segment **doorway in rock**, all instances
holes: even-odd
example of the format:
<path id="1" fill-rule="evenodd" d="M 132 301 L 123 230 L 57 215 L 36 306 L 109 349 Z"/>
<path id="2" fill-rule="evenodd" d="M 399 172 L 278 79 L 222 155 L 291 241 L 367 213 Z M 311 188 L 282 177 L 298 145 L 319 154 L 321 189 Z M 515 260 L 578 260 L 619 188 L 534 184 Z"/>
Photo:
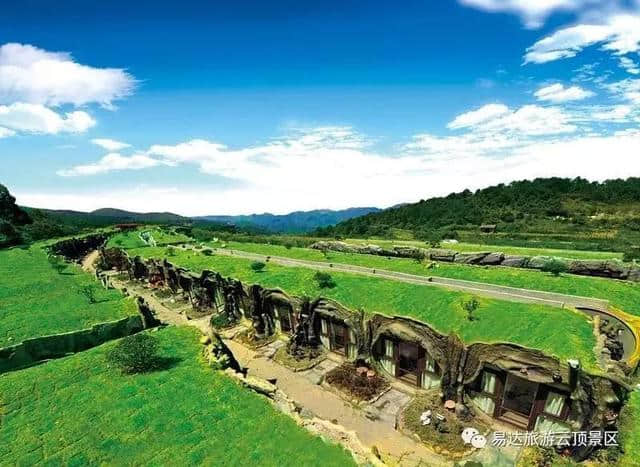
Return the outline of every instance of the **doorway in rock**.
<path id="1" fill-rule="evenodd" d="M 501 410 L 499 418 L 526 429 L 529 425 L 538 389 L 538 383 L 532 382 L 508 373 L 505 384 Z"/>
<path id="2" fill-rule="evenodd" d="M 417 344 L 390 337 L 383 337 L 378 340 L 376 347 L 377 357 L 384 369 L 393 376 L 411 385 L 426 389 L 434 388 L 440 386 L 441 372 L 439 366 L 423 347 Z"/>
<path id="3" fill-rule="evenodd" d="M 319 320 L 320 324 L 319 329 L 319 334 L 322 345 L 330 351 L 343 355 L 352 360 L 356 358 L 357 354 L 357 347 L 355 334 L 344 321 L 338 319 L 320 315 Z"/>
<path id="4" fill-rule="evenodd" d="M 420 355 L 420 349 L 417 345 L 401 341 L 398 344 L 397 377 L 411 384 L 419 385 L 418 362 Z"/>
<path id="5" fill-rule="evenodd" d="M 291 309 L 287 307 L 275 307 L 275 321 L 276 327 L 278 331 L 283 333 L 290 334 L 293 332 L 295 324 L 295 319 Z"/>
<path id="6" fill-rule="evenodd" d="M 570 412 L 570 399 L 568 390 L 531 381 L 495 368 L 484 368 L 474 384 L 474 392 L 472 399 L 478 408 L 494 418 L 523 430 L 533 430 L 542 432 L 555 431 L 553 432 L 567 431 L 569 427 L 566 421 Z"/>

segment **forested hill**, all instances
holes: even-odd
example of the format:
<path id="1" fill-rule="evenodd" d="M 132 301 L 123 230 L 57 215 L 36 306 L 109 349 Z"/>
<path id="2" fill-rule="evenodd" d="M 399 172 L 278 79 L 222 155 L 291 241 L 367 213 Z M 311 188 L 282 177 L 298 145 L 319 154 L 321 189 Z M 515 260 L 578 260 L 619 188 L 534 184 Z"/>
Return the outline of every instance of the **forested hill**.
<path id="1" fill-rule="evenodd" d="M 379 211 L 379 209 L 371 207 L 364 207 L 362 208 L 351 208 L 337 211 L 329 210 L 298 211 L 283 215 L 276 215 L 268 213 L 239 216 L 203 216 L 194 219 L 226 223 L 235 225 L 245 228 L 254 228 L 261 229 L 268 232 L 287 233 L 302 233 L 311 231 L 324 226 L 333 225 L 345 220 L 370 213 Z"/>
<path id="2" fill-rule="evenodd" d="M 390 237 L 395 229 L 410 231 L 417 238 L 430 238 L 434 232 L 454 236 L 457 230 L 478 232 L 481 225 L 496 225 L 496 232 L 523 232 L 556 233 L 578 231 L 615 229 L 640 230 L 640 178 L 634 178 L 611 180 L 600 183 L 581 179 L 546 178 L 502 184 L 472 192 L 468 190 L 443 197 L 433 198 L 351 219 L 328 228 L 320 229 L 315 232 L 322 236 L 335 236 L 352 237 L 373 236 Z"/>

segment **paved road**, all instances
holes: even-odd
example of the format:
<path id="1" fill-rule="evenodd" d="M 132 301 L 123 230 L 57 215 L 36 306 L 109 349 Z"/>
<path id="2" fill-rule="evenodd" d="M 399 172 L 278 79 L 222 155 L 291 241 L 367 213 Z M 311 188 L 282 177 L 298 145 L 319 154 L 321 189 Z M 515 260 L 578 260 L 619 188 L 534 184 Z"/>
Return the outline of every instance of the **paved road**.
<path id="1" fill-rule="evenodd" d="M 567 306 L 593 308 L 606 311 L 609 306 L 608 300 L 526 289 L 455 279 L 431 276 L 422 276 L 387 270 L 370 268 L 340 263 L 332 263 L 295 259 L 277 256 L 270 256 L 229 249 L 215 249 L 216 254 L 231 256 L 262 261 L 266 261 L 285 266 L 302 267 L 321 270 L 331 270 L 382 278 L 423 285 L 444 287 L 448 289 L 472 293 L 480 296 L 518 302 L 540 304 L 563 308 Z"/>

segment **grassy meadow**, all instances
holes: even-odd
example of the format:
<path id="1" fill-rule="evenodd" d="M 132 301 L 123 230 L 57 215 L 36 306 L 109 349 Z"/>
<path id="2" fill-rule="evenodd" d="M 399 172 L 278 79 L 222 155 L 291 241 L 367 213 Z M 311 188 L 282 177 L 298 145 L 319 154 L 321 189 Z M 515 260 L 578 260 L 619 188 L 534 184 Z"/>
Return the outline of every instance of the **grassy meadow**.
<path id="1" fill-rule="evenodd" d="M 455 243 L 446 243 L 442 242 L 441 247 L 457 251 L 462 253 L 490 251 L 497 251 L 511 255 L 534 256 L 552 256 L 569 259 L 585 259 L 606 260 L 615 259 L 622 260 L 623 253 L 610 251 L 594 251 L 552 248 L 532 247 L 497 245 L 461 242 Z M 383 247 L 390 248 L 396 246 L 412 246 L 426 248 L 430 247 L 424 242 L 413 240 L 379 240 L 347 239 L 346 243 L 363 244 L 367 244 L 371 243 Z"/>
<path id="2" fill-rule="evenodd" d="M 287 267 L 269 263 L 263 272 L 254 272 L 250 266 L 252 261 L 244 259 L 219 255 L 208 256 L 192 250 L 177 249 L 167 258 L 175 264 L 197 271 L 210 269 L 248 283 L 257 283 L 267 287 L 280 288 L 293 295 L 314 297 L 321 296 L 334 299 L 353 309 L 363 309 L 367 312 L 407 316 L 424 321 L 443 333 L 456 332 L 465 342 L 511 342 L 529 347 L 541 349 L 562 359 L 579 358 L 586 368 L 597 371 L 593 349 L 595 342 L 591 321 L 581 313 L 544 306 L 480 298 L 480 307 L 475 313 L 475 321 L 470 321 L 461 304 L 471 297 L 467 294 L 444 289 L 346 273 L 332 273 L 337 287 L 320 289 L 313 277 L 314 271 L 307 268 Z M 161 258 L 167 256 L 167 247 L 146 247 L 130 250 L 130 254 L 146 257 Z"/>
<path id="3" fill-rule="evenodd" d="M 621 413 L 620 419 L 621 445 L 624 451 L 624 455 L 620 461 L 619 465 L 623 467 L 629 467 L 636 466 L 640 458 L 640 392 L 636 390 L 632 392 L 626 404 Z"/>
<path id="4" fill-rule="evenodd" d="M 29 338 L 72 331 L 87 328 L 97 323 L 119 319 L 137 313 L 135 302 L 130 299 L 126 299 L 117 291 L 103 289 L 92 275 L 83 272 L 79 266 L 68 264 L 58 273 L 48 261 L 47 255 L 39 243 L 25 249 L 19 248 L 0 250 L 0 348 L 15 344 Z M 79 290 L 84 286 L 91 286 L 94 290 L 97 303 L 90 303 L 87 297 L 81 294 Z"/>
<path id="5" fill-rule="evenodd" d="M 166 369 L 140 375 L 122 375 L 105 363 L 105 354 L 114 342 L 65 358 L 27 369 L 5 374 L 0 379 L 0 465 L 178 465 L 345 466 L 354 464 L 349 454 L 340 447 L 328 444 L 299 427 L 287 416 L 275 410 L 267 400 L 239 386 L 227 377 L 208 368 L 200 359 L 199 332 L 192 328 L 171 327 L 152 332 L 160 341 L 161 355 L 174 360 L 174 364 Z"/>
<path id="6" fill-rule="evenodd" d="M 118 247 L 128 249 L 148 246 L 146 242 L 139 236 L 145 232 L 149 233 L 158 246 L 172 244 L 183 243 L 191 241 L 193 240 L 191 238 L 183 234 L 156 227 L 154 228 L 118 233 L 110 238 L 107 244 L 108 247 Z"/>
<path id="7" fill-rule="evenodd" d="M 468 265 L 438 262 L 429 267 L 429 262 L 421 263 L 411 259 L 336 252 L 329 252 L 325 255 L 321 251 L 312 249 L 253 243 L 232 242 L 224 242 L 227 249 L 237 250 L 260 254 L 287 257 L 297 259 L 348 264 L 379 269 L 383 269 L 425 276 L 434 276 L 474 281 L 500 285 L 606 299 L 616 306 L 631 314 L 640 315 L 640 284 L 634 282 L 564 274 L 558 277 L 538 271 L 518 268 Z M 220 247 L 221 243 L 211 245 Z"/>

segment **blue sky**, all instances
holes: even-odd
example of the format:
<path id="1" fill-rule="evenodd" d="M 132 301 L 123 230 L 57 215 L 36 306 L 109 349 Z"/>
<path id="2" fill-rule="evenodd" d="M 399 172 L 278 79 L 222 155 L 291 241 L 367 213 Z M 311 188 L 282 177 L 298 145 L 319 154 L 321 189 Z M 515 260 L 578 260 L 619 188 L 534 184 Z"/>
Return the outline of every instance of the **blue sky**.
<path id="1" fill-rule="evenodd" d="M 345 0 L 317 2 L 173 2 L 112 2 L 96 6 L 84 1 L 49 2 L 26 1 L 3 7 L 0 23 L 0 178 L 24 205 L 85 210 L 108 206 L 141 211 L 169 210 L 183 214 L 231 214 L 374 205 L 382 207 L 460 190 L 539 176 L 584 176 L 595 179 L 640 175 L 640 15 L 639 1 L 549 0 L 536 7 L 523 0 L 410 1 L 399 3 Z"/>

